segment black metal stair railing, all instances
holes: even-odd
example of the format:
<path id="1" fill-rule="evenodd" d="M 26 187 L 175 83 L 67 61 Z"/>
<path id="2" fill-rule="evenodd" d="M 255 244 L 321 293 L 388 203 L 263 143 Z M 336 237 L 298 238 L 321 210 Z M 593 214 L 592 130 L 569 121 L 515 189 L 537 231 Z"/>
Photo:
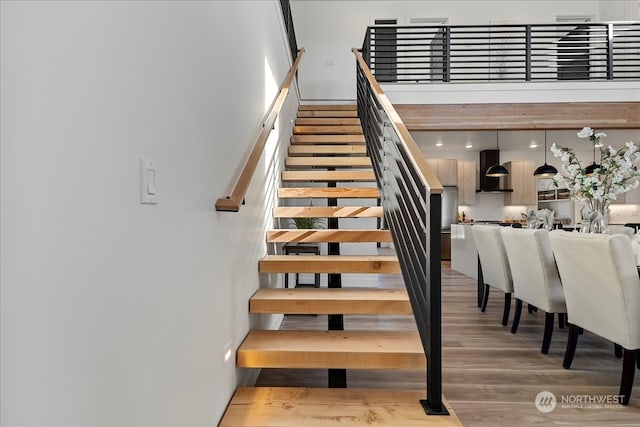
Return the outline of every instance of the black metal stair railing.
<path id="1" fill-rule="evenodd" d="M 429 168 L 408 131 L 375 80 L 357 49 L 353 49 L 357 62 L 357 95 L 358 111 L 378 185 L 381 191 L 385 222 L 390 229 L 427 361 L 426 400 L 421 401 L 428 415 L 448 415 L 447 411 L 442 402 L 441 283 L 440 249 L 441 239 L 441 202 L 442 184 Z"/>
<path id="2" fill-rule="evenodd" d="M 280 0 L 283 17 L 289 44 L 292 56 L 292 59 L 295 59 L 298 51 L 297 42 L 294 26 L 292 13 L 290 4 L 290 0 Z"/>
<path id="3" fill-rule="evenodd" d="M 640 80 L 640 22 L 612 22 L 605 23 L 501 25 L 417 26 L 368 26 L 363 46 L 362 54 L 378 82 L 432 83 L 459 82 L 601 80 Z"/>

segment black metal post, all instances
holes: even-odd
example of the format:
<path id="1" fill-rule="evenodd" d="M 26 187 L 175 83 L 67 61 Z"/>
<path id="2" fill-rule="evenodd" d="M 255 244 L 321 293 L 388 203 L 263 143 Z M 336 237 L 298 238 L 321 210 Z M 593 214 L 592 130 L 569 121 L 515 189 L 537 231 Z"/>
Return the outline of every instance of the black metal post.
<path id="1" fill-rule="evenodd" d="M 427 399 L 421 402 L 428 415 L 450 415 L 442 402 L 442 341 L 441 278 L 441 194 L 429 194 L 429 198 L 428 231 L 427 229 L 428 249 L 427 258 L 429 265 L 426 295 L 428 311 L 427 334 Z"/>
<path id="2" fill-rule="evenodd" d="M 443 82 L 450 82 L 451 70 L 451 57 L 450 53 L 451 43 L 451 27 L 447 25 L 444 29 L 444 44 L 443 49 L 444 59 L 443 64 L 444 68 L 443 73 Z"/>
<path id="3" fill-rule="evenodd" d="M 531 81 L 532 75 L 532 60 L 531 56 L 532 54 L 531 25 L 526 25 L 525 48 L 525 81 Z"/>
<path id="4" fill-rule="evenodd" d="M 614 63 L 613 58 L 614 54 L 613 43 L 614 39 L 613 34 L 613 24 L 608 24 L 607 27 L 607 80 L 613 80 L 614 72 Z"/>
<path id="5" fill-rule="evenodd" d="M 480 307 L 482 306 L 482 302 L 484 293 L 484 282 L 482 268 L 479 256 L 478 255 L 477 264 L 477 306 Z"/>
<path id="6" fill-rule="evenodd" d="M 331 388 L 347 388 L 347 382 L 346 369 L 328 369 L 328 386 Z M 328 315 L 328 330 L 333 331 L 340 331 L 344 330 L 344 316 L 341 314 Z M 341 274 L 328 274 L 328 288 L 341 288 Z M 340 255 L 340 248 L 338 242 L 328 242 L 328 255 Z M 339 229 L 339 222 L 338 218 L 327 218 L 327 229 Z M 326 201 L 328 206 L 337 206 L 337 198 L 330 198 Z M 337 182 L 333 181 L 328 183 L 328 187 L 336 187 Z M 333 168 L 328 168 L 328 170 L 336 170 Z"/>

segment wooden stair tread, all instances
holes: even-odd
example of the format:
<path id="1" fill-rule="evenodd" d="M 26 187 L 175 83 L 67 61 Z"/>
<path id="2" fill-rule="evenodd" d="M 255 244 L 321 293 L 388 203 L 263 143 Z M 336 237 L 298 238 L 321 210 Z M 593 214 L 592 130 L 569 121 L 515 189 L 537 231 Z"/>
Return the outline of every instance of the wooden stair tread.
<path id="1" fill-rule="evenodd" d="M 281 313 L 292 314 L 377 314 L 381 315 L 398 314 L 410 315 L 412 313 L 406 289 L 354 288 L 264 288 L 258 290 L 250 300 L 250 312 L 262 314 L 277 314 Z"/>
<path id="2" fill-rule="evenodd" d="M 285 166 L 288 167 L 372 167 L 371 160 L 367 157 L 287 157 L 285 160 Z"/>
<path id="3" fill-rule="evenodd" d="M 293 134 L 327 134 L 331 135 L 348 134 L 363 134 L 363 128 L 359 125 L 345 125 L 337 126 L 315 125 L 306 125 L 302 126 L 293 126 Z"/>
<path id="4" fill-rule="evenodd" d="M 332 110 L 299 110 L 296 116 L 302 118 L 315 117 L 330 117 L 351 118 L 358 117 L 358 113 L 357 110 Z"/>
<path id="5" fill-rule="evenodd" d="M 342 154 L 346 155 L 353 154 L 366 155 L 366 145 L 323 145 L 317 144 L 315 145 L 293 145 L 289 147 L 288 152 L 289 155 L 301 155 L 324 154 Z"/>
<path id="6" fill-rule="evenodd" d="M 332 104 L 328 105 L 320 104 L 313 104 L 311 105 L 299 105 L 298 110 L 301 111 L 315 110 L 320 111 L 326 110 L 345 111 L 343 110 L 352 111 L 357 111 L 357 104 Z"/>
<path id="7" fill-rule="evenodd" d="M 291 135 L 290 140 L 291 144 L 295 145 L 302 144 L 365 144 L 365 140 L 364 135 Z"/>
<path id="8" fill-rule="evenodd" d="M 278 189 L 278 197 L 281 198 L 380 198 L 380 192 L 377 187 L 298 187 L 284 188 L 282 187 Z"/>
<path id="9" fill-rule="evenodd" d="M 362 182 L 375 182 L 375 176 L 373 170 L 338 170 L 334 171 L 314 170 L 310 170 L 308 171 L 283 171 L 281 175 L 282 181 L 289 182 L 313 181 L 330 182 L 328 181 L 345 182 L 353 181 Z"/>
<path id="10" fill-rule="evenodd" d="M 449 412 L 450 416 L 427 416 L 419 401 L 425 399 L 425 391 L 413 391 L 381 389 L 280 387 L 241 387 L 236 390 L 219 427 L 301 427 L 370 426 L 405 427 L 461 427 L 462 423 L 444 398 L 443 403 Z"/>
<path id="11" fill-rule="evenodd" d="M 300 117 L 295 120 L 295 125 L 298 126 L 310 125 L 315 126 L 321 126 L 325 125 L 330 126 L 360 126 L 361 124 L 359 118 L 325 117 Z"/>
<path id="12" fill-rule="evenodd" d="M 369 218 L 374 217 L 379 218 L 383 216 L 383 208 L 378 206 L 374 207 L 348 206 L 343 207 L 274 207 L 273 217 L 277 218 L 295 218 L 302 217 L 325 218 Z"/>
<path id="13" fill-rule="evenodd" d="M 267 231 L 267 242 L 330 242 L 391 242 L 392 238 L 389 230 L 368 229 L 275 229 Z"/>
<path id="14" fill-rule="evenodd" d="M 332 331 L 310 330 L 252 330 L 237 350 L 237 366 L 249 368 L 298 368 L 321 369 L 343 368 L 348 369 L 425 369 L 426 365 L 424 351 L 417 331 Z"/>
<path id="15" fill-rule="evenodd" d="M 318 255 L 310 256 L 288 255 L 268 255 L 259 261 L 259 273 L 266 273 L 362 273 L 391 274 L 400 273 L 400 268 L 398 260 L 396 256 L 381 255 L 364 255 L 360 256 L 352 255 Z"/>

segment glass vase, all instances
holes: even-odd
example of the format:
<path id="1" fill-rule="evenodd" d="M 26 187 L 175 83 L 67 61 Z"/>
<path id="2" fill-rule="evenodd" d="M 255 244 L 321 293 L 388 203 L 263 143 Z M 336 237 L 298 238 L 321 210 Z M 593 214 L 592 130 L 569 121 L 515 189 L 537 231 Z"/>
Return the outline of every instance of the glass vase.
<path id="1" fill-rule="evenodd" d="M 602 200 L 588 199 L 582 211 L 582 224 L 581 231 L 583 232 L 604 234 L 609 232 L 608 223 L 609 225 L 609 200 Z"/>

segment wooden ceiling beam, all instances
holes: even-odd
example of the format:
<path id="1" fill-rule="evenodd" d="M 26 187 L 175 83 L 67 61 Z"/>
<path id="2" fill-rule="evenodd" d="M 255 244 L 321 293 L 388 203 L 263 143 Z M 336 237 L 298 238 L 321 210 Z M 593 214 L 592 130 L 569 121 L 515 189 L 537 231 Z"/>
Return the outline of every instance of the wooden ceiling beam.
<path id="1" fill-rule="evenodd" d="M 640 129 L 640 102 L 586 102 L 582 103 L 528 103 L 460 104 L 393 104 L 409 131 L 458 130 L 527 130 L 546 129 L 550 130 L 579 129 L 587 125 L 597 129 Z"/>

